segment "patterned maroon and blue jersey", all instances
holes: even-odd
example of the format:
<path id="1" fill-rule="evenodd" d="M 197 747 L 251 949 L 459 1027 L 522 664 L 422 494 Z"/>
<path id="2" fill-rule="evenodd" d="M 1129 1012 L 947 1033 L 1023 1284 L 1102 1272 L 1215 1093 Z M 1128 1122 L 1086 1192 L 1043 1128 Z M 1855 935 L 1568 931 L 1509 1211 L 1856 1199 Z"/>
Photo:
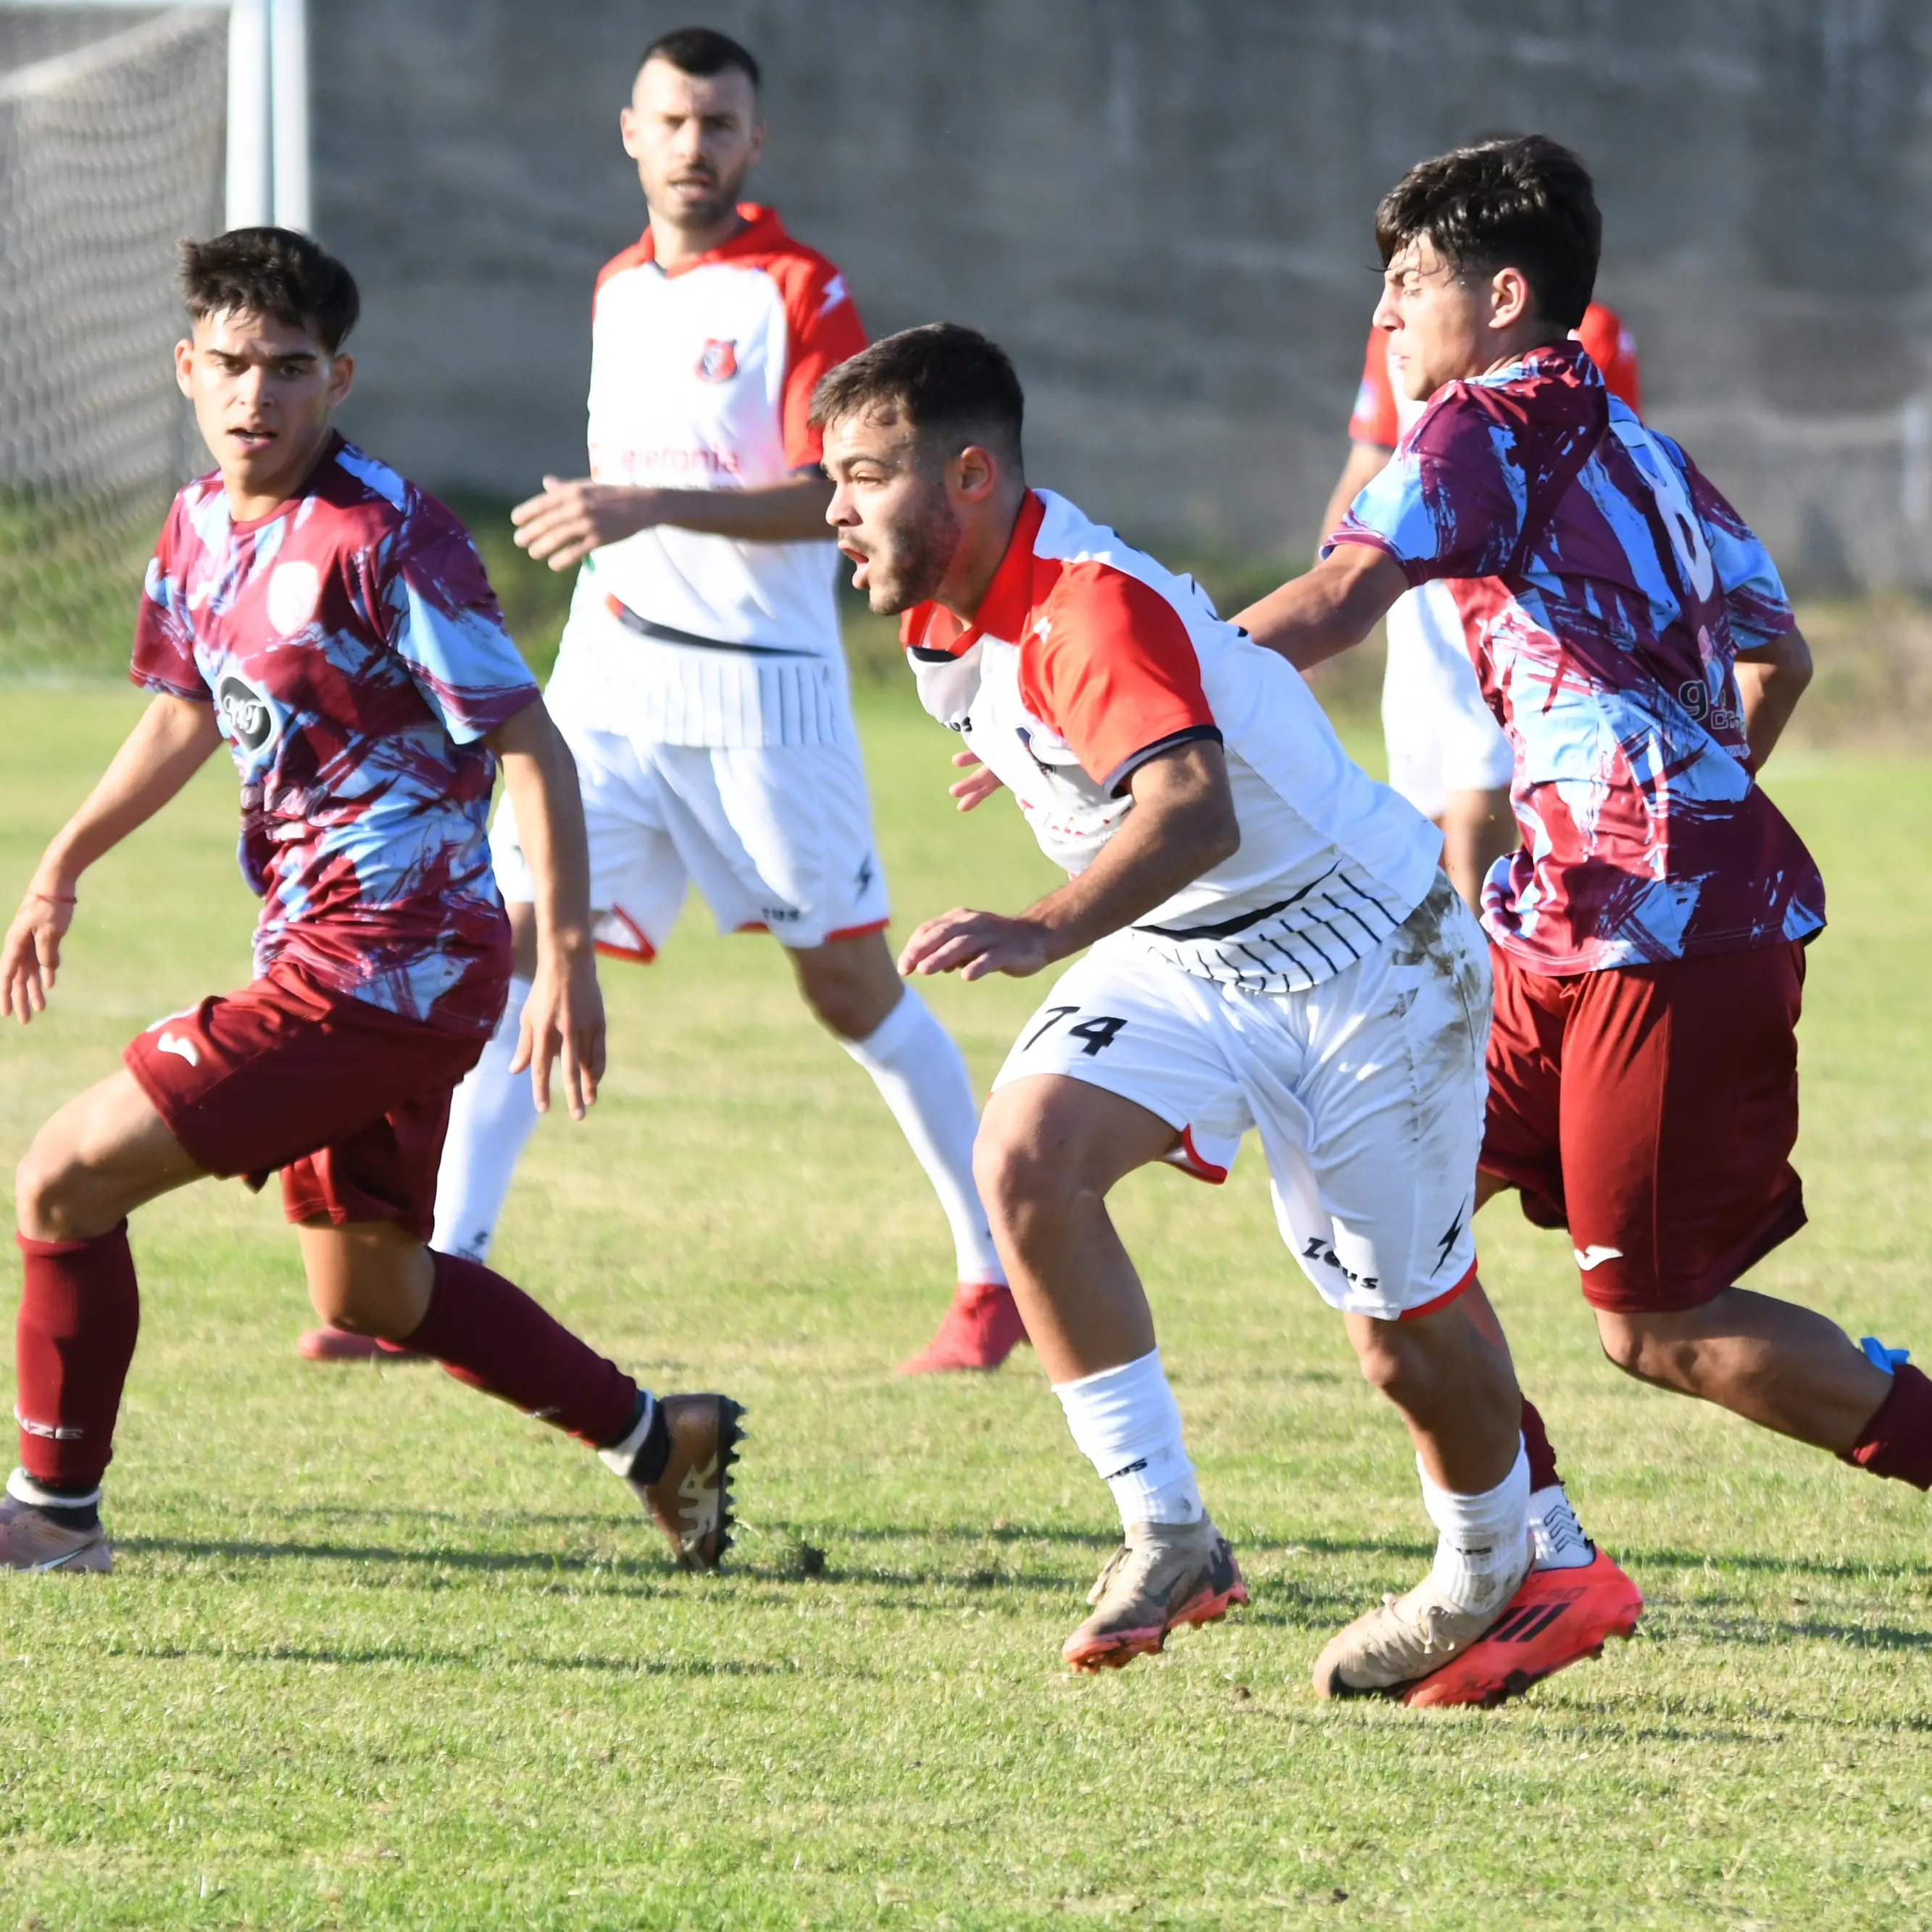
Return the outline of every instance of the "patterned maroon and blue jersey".
<path id="1" fill-rule="evenodd" d="M 256 522 L 236 523 L 218 473 L 193 482 L 176 497 L 148 572 L 132 659 L 134 681 L 150 689 L 212 705 L 242 779 L 241 868 L 263 903 L 255 938 L 256 971 L 286 960 L 338 992 L 453 1033 L 488 1031 L 500 1013 L 508 970 L 508 924 L 494 880 L 484 834 L 496 761 L 481 739 L 537 698 L 537 686 L 508 636 L 478 555 L 454 514 L 386 466 L 337 436 L 301 494 Z"/>
<path id="2" fill-rule="evenodd" d="M 1507 368 L 1441 390 L 1329 540 L 1376 547 L 1401 565 L 1411 584 L 1448 580 L 1484 692 L 1515 748 L 1512 796 L 1523 843 L 1485 882 L 1484 920 L 1495 941 L 1532 970 L 1558 975 L 1760 946 L 1811 935 L 1825 923 L 1823 884 L 1809 852 L 1752 776 L 1733 658 L 1792 628 L 1792 613 L 1774 565 L 1748 526 L 1679 448 L 1607 392 L 1587 353 L 1574 341 L 1538 350 Z"/>

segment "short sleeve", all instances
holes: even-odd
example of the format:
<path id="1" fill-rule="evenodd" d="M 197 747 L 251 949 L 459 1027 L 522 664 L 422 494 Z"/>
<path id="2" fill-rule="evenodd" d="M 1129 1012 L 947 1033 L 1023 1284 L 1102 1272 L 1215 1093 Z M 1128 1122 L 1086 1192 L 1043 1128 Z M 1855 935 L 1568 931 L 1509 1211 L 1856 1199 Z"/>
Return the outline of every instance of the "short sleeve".
<path id="1" fill-rule="evenodd" d="M 1051 726 L 1078 758 L 1083 770 L 1108 792 L 1117 792 L 1138 764 L 1174 746 L 1196 740 L 1221 740 L 1203 688 L 1198 660 L 1183 620 L 1165 597 L 1132 577 L 1104 565 L 1072 566 L 1065 572 L 1048 607 L 1046 637 L 1030 636 L 1022 652 L 1022 697 L 1034 714 Z"/>
<path id="2" fill-rule="evenodd" d="M 183 539 L 186 519 L 180 499 L 172 506 L 146 571 L 136 620 L 130 674 L 133 682 L 148 690 L 191 701 L 212 703 L 212 694 L 194 659 L 192 627 L 182 572 L 188 547 Z"/>
<path id="3" fill-rule="evenodd" d="M 1341 524 L 1323 546 L 1324 556 L 1340 543 L 1358 543 L 1381 550 L 1402 567 L 1412 586 L 1436 578 L 1469 578 L 1492 575 L 1503 569 L 1514 552 L 1525 515 L 1526 485 L 1521 468 L 1511 460 L 1508 430 L 1458 385 L 1433 401 L 1388 464 L 1360 491 Z"/>
<path id="4" fill-rule="evenodd" d="M 1795 628 L 1794 614 L 1780 574 L 1763 544 L 1735 508 L 1674 443 L 1670 447 L 1684 469 L 1694 509 L 1702 526 L 1725 602 L 1734 645 L 1740 650 L 1750 650 L 1767 644 Z"/>
<path id="5" fill-rule="evenodd" d="M 823 454 L 823 435 L 808 420 L 812 394 L 823 375 L 866 347 L 866 336 L 842 275 L 826 266 L 802 283 L 796 304 L 788 304 L 789 352 L 780 406 L 787 460 L 795 470 L 819 464 Z"/>
<path id="6" fill-rule="evenodd" d="M 1378 328 L 1370 330 L 1360 385 L 1348 428 L 1352 440 L 1392 450 L 1400 440 L 1398 408 L 1388 368 L 1388 335 Z"/>
<path id="7" fill-rule="evenodd" d="M 508 632 L 497 602 L 475 546 L 452 513 L 430 500 L 412 504 L 383 560 L 380 589 L 389 646 L 402 658 L 412 681 L 451 738 L 460 745 L 481 739 L 538 697 L 538 686 Z"/>

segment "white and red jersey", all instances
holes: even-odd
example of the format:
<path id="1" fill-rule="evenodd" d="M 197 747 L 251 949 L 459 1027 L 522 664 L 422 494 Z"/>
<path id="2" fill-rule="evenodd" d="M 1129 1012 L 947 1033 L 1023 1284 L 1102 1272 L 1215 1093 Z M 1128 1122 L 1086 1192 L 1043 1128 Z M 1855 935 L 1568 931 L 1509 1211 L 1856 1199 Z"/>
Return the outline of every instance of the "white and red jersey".
<path id="1" fill-rule="evenodd" d="M 779 485 L 820 462 L 822 440 L 807 420 L 812 392 L 824 373 L 866 346 L 865 334 L 842 276 L 829 260 L 790 238 L 772 212 L 748 202 L 740 208 L 746 227 L 699 259 L 668 271 L 657 264 L 652 232 L 608 262 L 598 277 L 594 306 L 588 440 L 591 475 L 599 482 L 648 487 L 725 490 Z M 709 643 L 836 658 L 842 650 L 834 590 L 836 553 L 829 541 L 757 544 L 662 526 L 600 548 L 584 566 L 585 585 L 653 625 Z"/>
<path id="2" fill-rule="evenodd" d="M 1413 400 L 1401 393 L 1393 382 L 1388 359 L 1393 336 L 1382 329 L 1371 328 L 1365 353 L 1363 375 L 1348 427 L 1351 440 L 1392 450 L 1421 416 L 1430 400 Z M 1636 337 L 1616 313 L 1601 304 L 1592 302 L 1572 338 L 1582 344 L 1602 374 L 1606 387 L 1636 412 L 1641 413 L 1640 368 Z"/>
<path id="3" fill-rule="evenodd" d="M 1132 931 L 1154 953 L 1198 976 L 1275 991 L 1316 986 L 1381 945 L 1426 894 L 1436 877 L 1442 837 L 1418 812 L 1352 764 L 1298 673 L 1219 616 L 1192 580 L 1175 576 L 1051 491 L 1028 495 L 1003 560 L 970 626 L 932 603 L 907 613 L 902 630 L 925 708 L 952 729 L 1013 794 L 1046 855 L 1073 876 L 1084 871 L 1133 807 L 1126 781 L 1150 756 L 1194 740 L 1223 745 L 1241 839 L 1239 851 L 1138 920 Z"/>

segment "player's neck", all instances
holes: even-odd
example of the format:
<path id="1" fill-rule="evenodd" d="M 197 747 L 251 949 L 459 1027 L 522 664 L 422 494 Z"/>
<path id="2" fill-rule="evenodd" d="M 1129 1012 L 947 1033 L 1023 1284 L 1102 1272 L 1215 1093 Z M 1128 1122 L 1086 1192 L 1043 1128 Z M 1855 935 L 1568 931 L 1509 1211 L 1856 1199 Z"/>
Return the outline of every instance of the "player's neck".
<path id="1" fill-rule="evenodd" d="M 1521 322 L 1510 330 L 1499 332 L 1484 344 L 1483 352 L 1492 358 L 1480 370 L 1472 370 L 1472 374 L 1492 374 L 1511 365 L 1537 350 L 1559 345 L 1567 340 L 1567 333 L 1540 319 Z"/>
<path id="2" fill-rule="evenodd" d="M 658 266 L 668 272 L 696 261 L 736 236 L 749 225 L 734 205 L 716 221 L 700 226 L 679 226 L 652 208 L 650 220 L 654 258 Z"/>
<path id="3" fill-rule="evenodd" d="M 965 623 L 973 623 L 1010 545 L 1026 496 L 1026 485 L 1021 481 L 985 506 L 984 513 L 969 518 L 959 544 L 934 600 Z"/>

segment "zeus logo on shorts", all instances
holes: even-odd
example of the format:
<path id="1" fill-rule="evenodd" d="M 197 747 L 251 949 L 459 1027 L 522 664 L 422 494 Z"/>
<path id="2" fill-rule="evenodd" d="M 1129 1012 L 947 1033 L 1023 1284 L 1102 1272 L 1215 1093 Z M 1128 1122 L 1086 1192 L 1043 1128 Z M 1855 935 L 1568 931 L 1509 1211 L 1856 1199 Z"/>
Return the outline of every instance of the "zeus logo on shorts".
<path id="1" fill-rule="evenodd" d="M 1379 1276 L 1360 1275 L 1341 1261 L 1331 1244 L 1319 1238 L 1309 1238 L 1303 1254 L 1303 1259 L 1318 1261 L 1341 1273 L 1352 1286 L 1372 1293 L 1379 1289 Z"/>
<path id="2" fill-rule="evenodd" d="M 276 734 L 277 717 L 268 700 L 236 674 L 230 673 L 222 677 L 214 695 L 218 716 L 224 735 L 248 753 L 258 753 L 272 742 Z"/>

